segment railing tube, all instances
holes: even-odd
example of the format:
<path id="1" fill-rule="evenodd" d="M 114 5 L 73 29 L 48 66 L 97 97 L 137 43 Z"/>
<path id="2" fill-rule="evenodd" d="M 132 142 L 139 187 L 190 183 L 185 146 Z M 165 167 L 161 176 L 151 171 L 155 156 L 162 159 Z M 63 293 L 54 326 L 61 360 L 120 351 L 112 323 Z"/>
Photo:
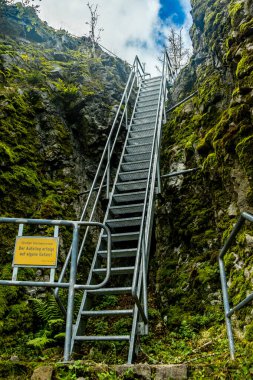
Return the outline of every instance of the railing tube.
<path id="1" fill-rule="evenodd" d="M 146 191 L 144 202 L 144 205 L 142 217 L 142 221 L 140 229 L 140 236 L 137 251 L 135 270 L 134 270 L 132 286 L 132 296 L 136 298 L 136 288 L 139 268 L 141 260 L 141 242 L 143 238 L 144 228 L 144 223 L 147 206 L 148 199 L 149 195 L 149 187 L 152 186 L 154 187 L 156 175 L 157 175 L 156 170 L 152 169 L 153 165 L 157 168 L 157 152 L 155 153 L 157 146 L 157 140 L 159 136 L 158 130 L 161 113 L 160 111 L 161 109 L 162 91 L 165 72 L 164 70 L 165 66 L 165 60 L 164 58 L 163 67 L 163 72 L 162 77 L 159 94 L 158 107 L 156 116 L 156 120 L 154 138 L 151 151 L 151 159 L 152 165 L 150 165 L 147 181 L 148 185 Z M 152 178 L 152 182 L 150 185 L 149 183 Z"/>
<path id="2" fill-rule="evenodd" d="M 125 125 L 126 123 L 125 128 L 128 129 L 128 108 L 127 110 L 128 104 L 128 99 L 127 94 L 126 92 L 125 99 Z"/>
<path id="3" fill-rule="evenodd" d="M 229 248 L 232 244 L 237 234 L 243 225 L 245 221 L 245 220 L 242 214 L 241 214 L 238 221 L 235 225 L 230 235 L 226 241 L 223 247 L 220 252 L 219 257 L 222 258 L 223 258 L 225 254 Z"/>
<path id="4" fill-rule="evenodd" d="M 72 332 L 73 317 L 74 305 L 74 298 L 76 278 L 77 266 L 78 243 L 79 227 L 76 223 L 73 230 L 72 251 L 71 263 L 70 276 L 69 284 L 68 301 L 67 312 L 66 327 L 66 334 L 64 350 L 64 361 L 68 361 L 70 357 L 71 344 Z"/>
<path id="5" fill-rule="evenodd" d="M 94 202 L 91 214 L 89 220 L 90 221 L 92 220 L 101 191 L 104 186 L 103 183 L 104 183 L 105 174 L 108 169 L 109 159 L 109 150 L 110 152 L 110 159 L 111 159 L 113 152 L 121 127 L 124 118 L 125 110 L 124 111 L 119 124 L 118 130 L 115 137 L 113 145 L 109 149 L 109 140 L 111 146 L 111 140 L 112 134 L 118 118 L 121 107 L 127 95 L 127 102 L 128 102 L 132 92 L 136 78 L 136 58 L 130 74 L 119 106 L 107 142 L 103 153 L 93 182 L 89 192 L 87 200 L 80 219 L 81 221 L 83 220 L 89 204 L 97 182 L 98 176 L 100 172 L 106 153 L 107 153 L 107 163 L 103 177 L 98 190 L 95 202 Z M 71 247 L 70 249 L 59 277 L 59 282 L 62 280 L 66 272 L 67 267 L 69 263 L 71 255 Z M 78 263 L 81 256 L 82 250 L 84 246 L 88 231 L 88 227 L 80 248 L 78 258 Z M 58 295 L 59 289 L 55 289 L 55 296 L 59 305 L 62 310 L 65 310 L 60 300 Z M 109 195 L 108 192 L 109 184 L 108 186 L 108 182 L 105 186 L 107 189 L 107 195 Z M 129 85 L 130 87 L 128 97 L 127 92 Z"/>
<path id="6" fill-rule="evenodd" d="M 142 260 L 143 274 L 143 305 L 144 313 L 146 317 L 148 323 L 148 305 L 147 298 L 148 300 L 147 283 L 147 267 L 146 258 L 143 254 L 142 256 Z M 146 327 L 147 327 L 147 323 L 146 322 Z M 146 329 L 146 334 L 147 332 L 147 328 Z"/>
<path id="7" fill-rule="evenodd" d="M 108 139 L 101 157 L 96 174 L 92 184 L 90 192 L 87 198 L 87 200 L 81 216 L 80 220 L 83 220 L 89 203 L 94 189 L 96 185 L 97 181 L 102 165 L 102 164 L 107 153 L 108 145 L 111 138 L 113 134 L 116 123 L 124 101 L 126 92 L 133 75 L 134 75 L 134 70 L 132 69 L 129 75 L 129 76 L 123 95 L 116 114 Z"/>
<path id="8" fill-rule="evenodd" d="M 228 293 L 224 261 L 223 260 L 224 256 L 232 244 L 236 236 L 242 227 L 246 219 L 247 220 L 253 223 L 253 215 L 249 214 L 250 213 L 243 212 L 240 216 L 238 220 L 223 247 L 220 251 L 218 260 L 219 264 L 222 291 L 224 308 L 226 325 L 231 359 L 234 360 L 235 356 L 234 340 L 233 337 L 231 321 L 231 317 L 234 312 L 240 309 L 253 299 L 253 293 L 247 297 L 232 309 L 230 309 Z"/>
<path id="9" fill-rule="evenodd" d="M 106 194 L 106 198 L 109 199 L 110 193 L 110 169 L 111 153 L 110 155 L 111 151 L 111 140 L 109 140 L 107 153 L 107 181 Z"/>
<path id="10" fill-rule="evenodd" d="M 232 332 L 231 319 L 228 315 L 228 314 L 230 310 L 228 294 L 226 277 L 224 263 L 223 261 L 220 257 L 219 260 L 220 274 L 221 280 L 221 284 L 223 296 L 223 302 L 225 314 L 225 319 L 229 344 L 231 359 L 234 360 L 235 353 L 234 344 L 233 334 Z"/>

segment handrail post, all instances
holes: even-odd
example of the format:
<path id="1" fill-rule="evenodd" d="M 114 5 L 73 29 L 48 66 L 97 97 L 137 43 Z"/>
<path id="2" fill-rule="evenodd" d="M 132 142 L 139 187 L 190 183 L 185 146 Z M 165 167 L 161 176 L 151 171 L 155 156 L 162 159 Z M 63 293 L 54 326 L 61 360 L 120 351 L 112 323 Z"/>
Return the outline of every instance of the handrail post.
<path id="1" fill-rule="evenodd" d="M 125 118 L 126 122 L 125 120 L 126 125 L 125 126 L 128 131 L 128 96 L 126 91 L 125 98 Z"/>
<path id="2" fill-rule="evenodd" d="M 66 327 L 66 333 L 64 349 L 64 361 L 69 361 L 70 357 L 71 348 L 72 332 L 73 319 L 74 307 L 74 298 L 76 278 L 77 266 L 78 243 L 79 237 L 79 226 L 75 223 L 73 231 L 72 252 L 71 262 L 70 277 L 69 283 L 68 302 L 67 310 Z"/>
<path id="3" fill-rule="evenodd" d="M 110 162 L 111 156 L 110 158 L 111 150 L 111 140 L 109 140 L 108 147 L 107 156 L 108 164 L 107 173 L 107 177 L 106 194 L 106 199 L 109 199 L 110 193 L 110 168 L 111 170 L 110 166 Z"/>
<path id="4" fill-rule="evenodd" d="M 228 314 L 230 310 L 228 294 L 226 276 L 225 272 L 225 268 L 223 259 L 219 258 L 219 265 L 220 271 L 221 283 L 223 298 L 223 302 L 225 314 L 225 319 L 229 344 L 230 354 L 232 360 L 234 360 L 235 356 L 235 352 L 233 335 L 232 331 L 231 318 Z"/>
<path id="5" fill-rule="evenodd" d="M 148 334 L 148 304 L 147 285 L 147 268 L 146 255 L 145 255 L 147 247 L 144 239 L 142 246 L 142 265 L 143 271 L 142 276 L 143 274 L 143 304 L 144 314 L 146 315 L 147 321 L 145 324 L 145 334 Z"/>
<path id="6" fill-rule="evenodd" d="M 159 147 L 159 143 L 157 140 L 156 144 L 156 148 L 158 157 L 157 162 L 157 194 L 161 194 L 161 177 L 160 162 L 159 155 L 160 157 L 159 150 L 160 150 Z"/>

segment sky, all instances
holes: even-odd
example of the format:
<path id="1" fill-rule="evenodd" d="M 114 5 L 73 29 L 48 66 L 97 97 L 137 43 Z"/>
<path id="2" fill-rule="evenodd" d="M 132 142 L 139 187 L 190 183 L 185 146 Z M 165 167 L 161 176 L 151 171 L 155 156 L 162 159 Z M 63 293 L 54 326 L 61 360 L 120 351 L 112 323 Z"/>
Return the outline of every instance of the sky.
<path id="1" fill-rule="evenodd" d="M 191 48 L 191 43 L 188 32 L 192 21 L 190 13 L 190 0 L 90 0 L 90 4 L 97 4 L 99 16 L 98 27 L 103 29 L 101 36 L 100 43 L 104 46 L 123 59 L 131 63 L 133 62 L 135 55 L 139 56 L 141 62 L 146 63 L 146 71 L 151 73 L 152 75 L 157 74 L 155 67 L 158 63 L 157 59 L 161 46 L 170 27 L 178 29 L 183 28 L 184 43 L 186 48 Z M 64 29 L 77 36 L 88 35 L 89 27 L 86 23 L 90 18 L 90 14 L 87 5 L 88 0 L 35 0 L 40 6 L 40 11 L 39 16 L 50 25 L 58 29 Z"/>

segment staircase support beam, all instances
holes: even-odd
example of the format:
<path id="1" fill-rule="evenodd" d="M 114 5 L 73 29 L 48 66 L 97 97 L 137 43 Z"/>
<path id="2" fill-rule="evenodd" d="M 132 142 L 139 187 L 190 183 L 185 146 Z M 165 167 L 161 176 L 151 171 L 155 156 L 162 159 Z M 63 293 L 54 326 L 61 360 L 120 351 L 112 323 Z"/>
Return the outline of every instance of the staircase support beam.
<path id="1" fill-rule="evenodd" d="M 78 248 L 79 234 L 79 226 L 76 224 L 73 230 L 72 251 L 71 260 L 70 279 L 69 283 L 68 302 L 67 310 L 66 329 L 66 333 L 64 349 L 64 361 L 69 361 L 70 357 L 71 347 L 72 331 L 73 319 L 74 303 L 75 285 L 76 281 L 77 263 Z"/>

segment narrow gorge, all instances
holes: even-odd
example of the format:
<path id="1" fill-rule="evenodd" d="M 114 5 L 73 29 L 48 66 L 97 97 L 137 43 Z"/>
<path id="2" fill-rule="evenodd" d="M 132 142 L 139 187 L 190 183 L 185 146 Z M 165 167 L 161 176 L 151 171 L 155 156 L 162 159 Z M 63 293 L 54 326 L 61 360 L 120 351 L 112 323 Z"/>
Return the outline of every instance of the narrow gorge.
<path id="1" fill-rule="evenodd" d="M 0 379 L 7 379 L 143 379 L 163 379 L 172 378 L 154 371 L 155 366 L 174 364 L 182 365 L 187 374 L 170 375 L 176 379 L 251 379 L 253 375 L 253 325 L 252 302 L 232 316 L 236 355 L 235 361 L 230 360 L 217 256 L 242 212 L 253 213 L 253 13 L 252 0 L 191 0 L 193 23 L 190 33 L 193 45 L 193 54 L 188 64 L 180 73 L 168 91 L 167 110 L 190 95 L 195 95 L 167 114 L 167 122 L 163 125 L 160 158 L 161 175 L 196 168 L 195 171 L 174 177 L 162 177 L 162 188 L 155 201 L 155 210 L 148 276 L 149 335 L 139 337 L 135 366 L 121 371 L 113 366 L 125 364 L 124 349 L 121 343 L 108 342 L 102 347 L 90 344 L 67 366 L 59 363 L 62 357 L 64 337 L 64 322 L 50 293 L 44 289 L 9 287 L 0 286 Z M 105 52 L 98 45 L 95 57 L 91 54 L 90 38 L 77 38 L 62 30 L 56 31 L 40 20 L 34 10 L 17 4 L 1 8 L 0 43 L 0 174 L 1 217 L 16 217 L 78 220 L 94 176 L 131 69 L 129 64 Z M 253 224 L 246 222 L 225 258 L 230 302 L 234 306 L 252 293 L 253 275 Z M 14 228 L 0 224 L 0 275 L 2 280 L 11 275 L 11 259 L 14 243 Z M 40 366 L 50 368 L 48 377 L 36 377 L 34 369 Z M 115 299 L 110 295 L 103 301 L 108 307 L 113 306 Z M 126 326 L 123 318 L 117 325 L 119 331 L 125 331 Z M 39 269 L 35 276 L 46 279 L 46 273 Z M 104 329 L 103 322 L 98 322 L 94 329 L 99 331 Z M 60 261 L 62 266 L 66 256 L 64 249 Z M 101 210 L 106 207 L 105 200 L 100 204 Z M 123 145 L 124 131 L 119 139 Z"/>

